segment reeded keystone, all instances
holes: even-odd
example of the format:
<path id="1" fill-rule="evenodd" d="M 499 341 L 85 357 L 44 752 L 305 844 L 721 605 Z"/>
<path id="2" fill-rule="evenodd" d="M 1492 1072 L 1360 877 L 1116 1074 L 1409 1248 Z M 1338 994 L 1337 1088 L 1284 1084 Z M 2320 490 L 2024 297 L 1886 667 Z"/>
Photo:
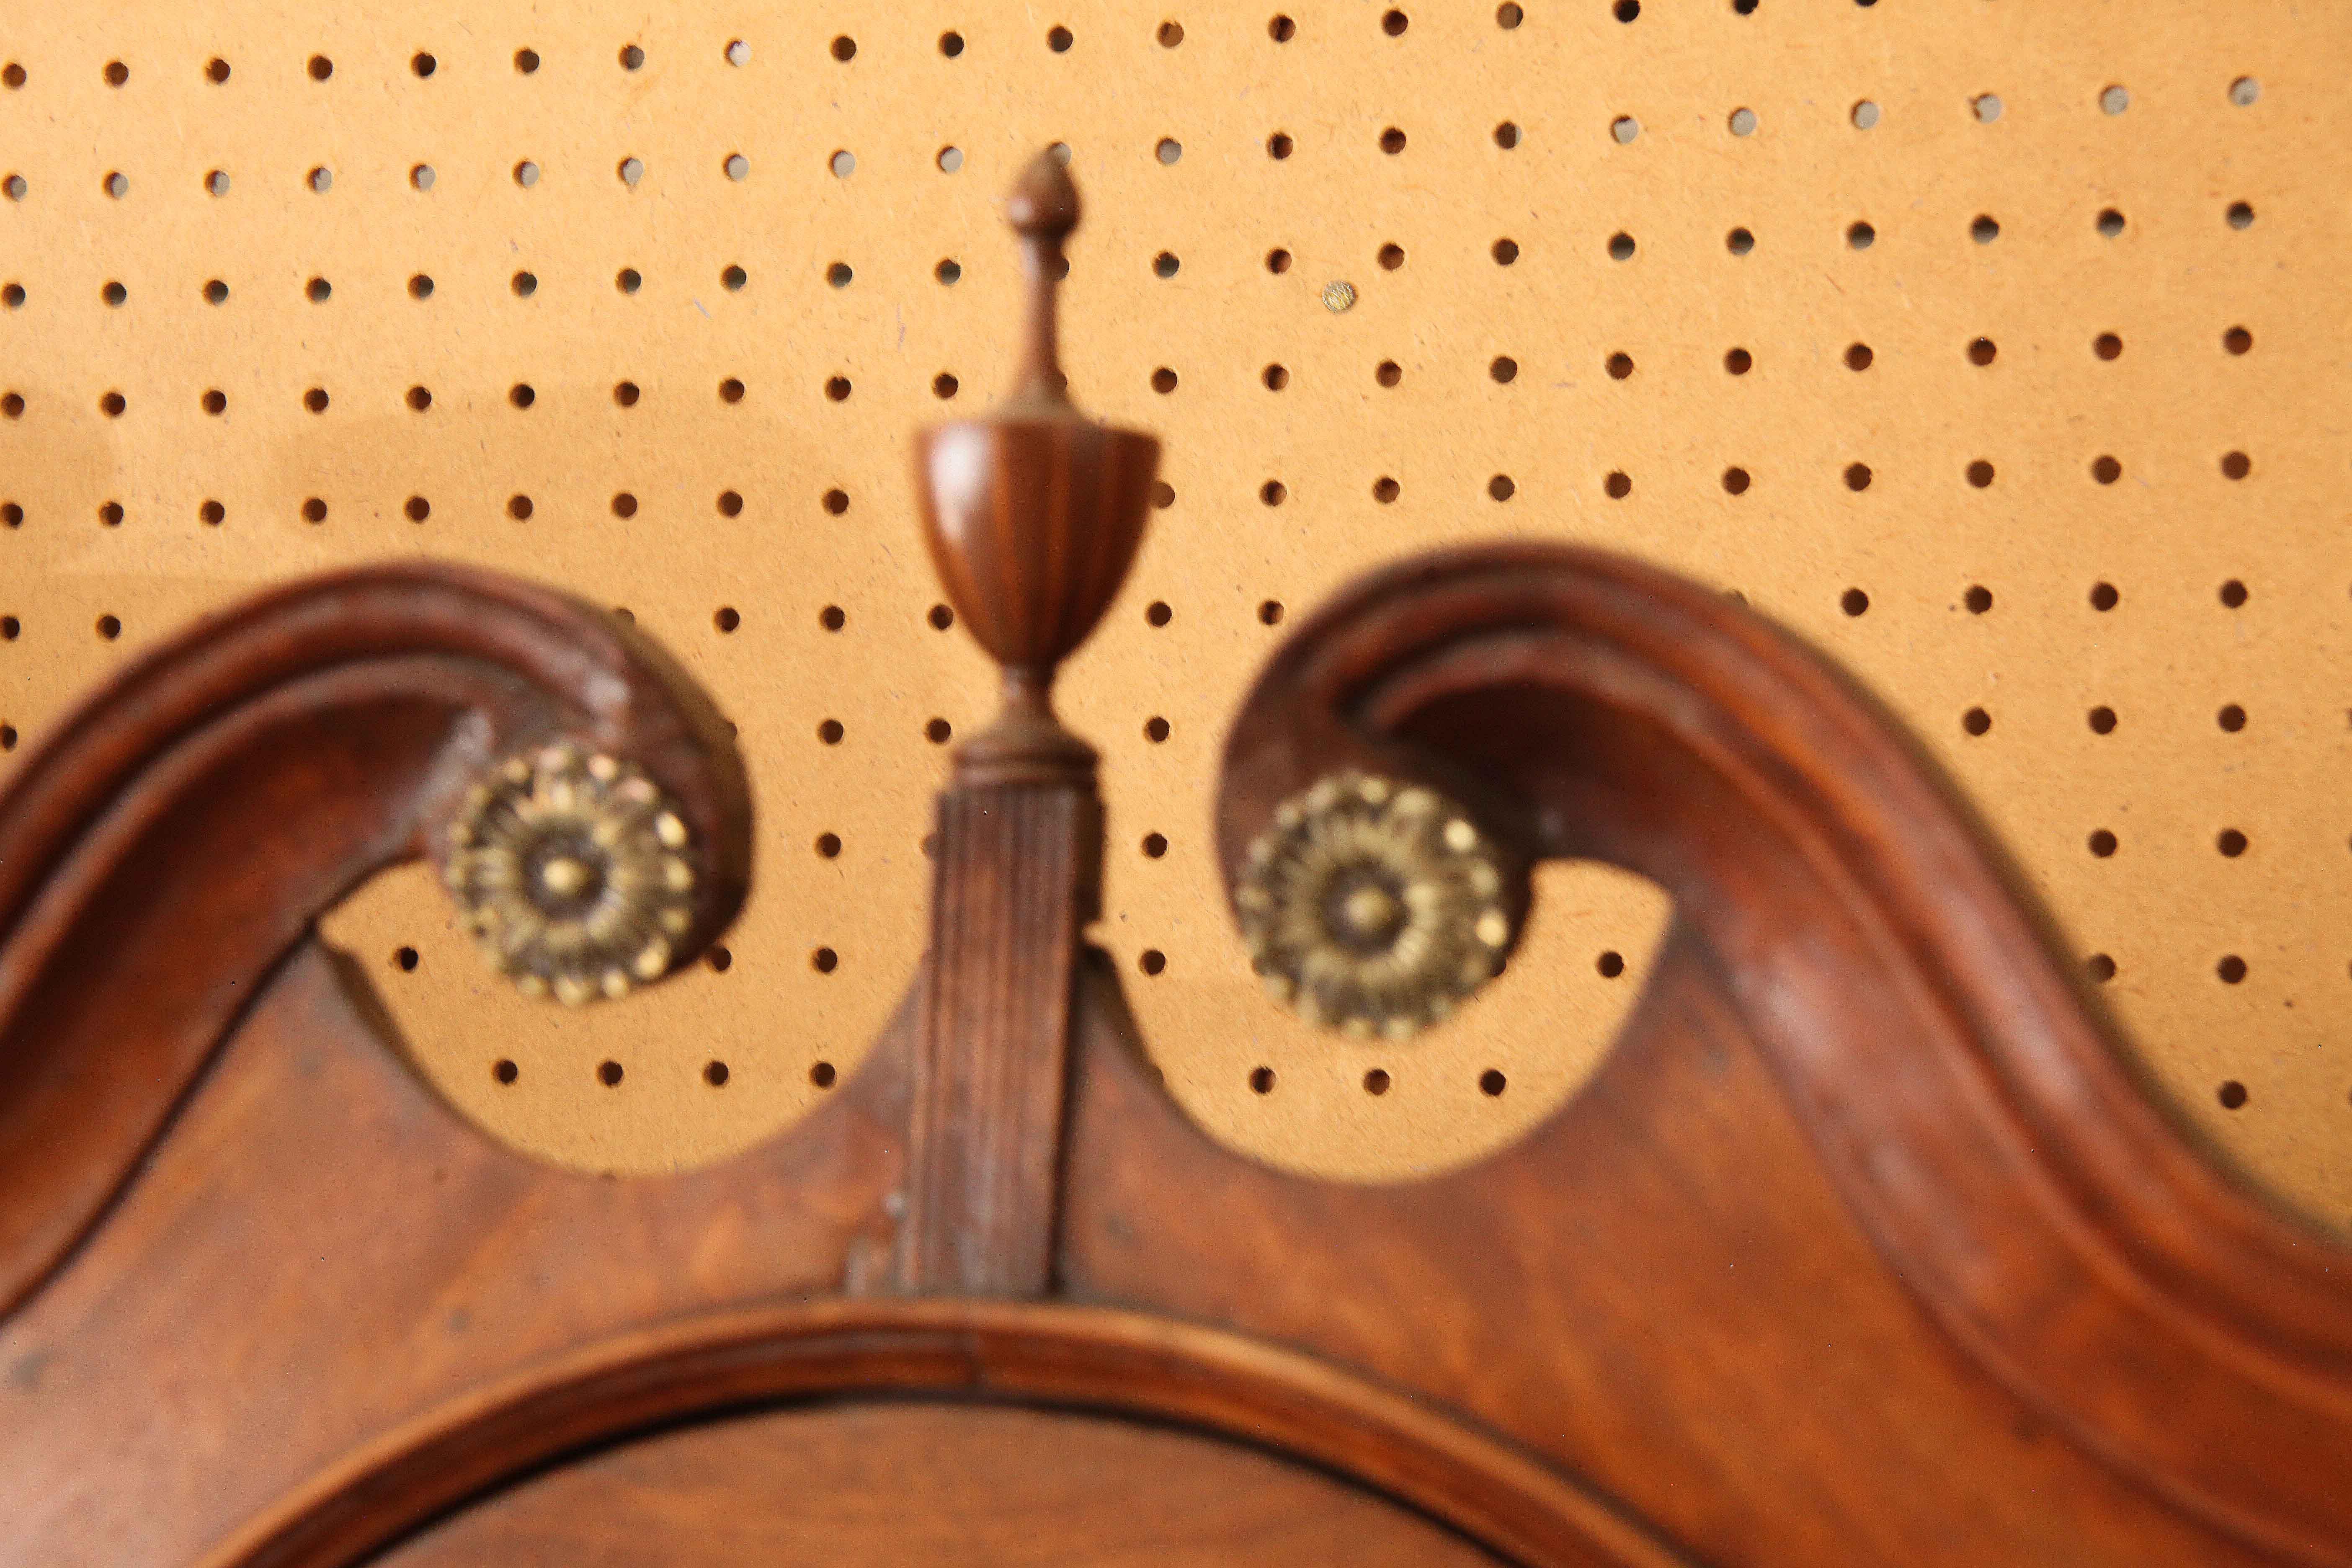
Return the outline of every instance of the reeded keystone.
<path id="1" fill-rule="evenodd" d="M 1055 667 L 1088 636 L 1120 587 L 1140 542 L 1160 450 L 1155 437 L 1089 421 L 1069 402 L 1057 358 L 1055 291 L 1064 268 L 1061 246 L 1079 216 L 1076 192 L 1063 166 L 1048 152 L 1032 162 L 1008 203 L 1008 219 L 1021 237 L 1027 280 L 1027 316 L 1022 368 L 1012 395 L 982 418 L 928 427 L 917 435 L 917 480 L 927 543 L 950 601 L 966 626 L 1003 669 L 1003 708 L 994 724 L 958 749 L 959 786 L 1091 784 L 1097 753 L 1056 721 L 1048 700 Z"/>

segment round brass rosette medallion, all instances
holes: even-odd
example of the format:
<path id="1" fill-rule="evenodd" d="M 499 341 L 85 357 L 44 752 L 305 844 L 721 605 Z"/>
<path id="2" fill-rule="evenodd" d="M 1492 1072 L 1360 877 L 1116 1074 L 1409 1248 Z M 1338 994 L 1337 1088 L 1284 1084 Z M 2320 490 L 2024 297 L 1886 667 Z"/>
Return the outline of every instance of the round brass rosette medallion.
<path id="1" fill-rule="evenodd" d="M 1442 1019 L 1495 973 L 1514 935 L 1501 855 L 1459 805 L 1426 787 L 1350 773 L 1323 780 L 1278 807 L 1270 826 L 1252 844 L 1234 898 L 1244 941 L 1268 992 L 1312 1024 L 1361 1037 L 1403 1037 Z"/>
<path id="2" fill-rule="evenodd" d="M 530 994 L 551 994 L 569 1005 L 620 995 L 664 975 L 692 921 L 697 868 L 684 821 L 667 796 L 632 764 L 562 742 L 508 760 L 468 793 L 449 829 L 444 876 L 489 959 Z"/>

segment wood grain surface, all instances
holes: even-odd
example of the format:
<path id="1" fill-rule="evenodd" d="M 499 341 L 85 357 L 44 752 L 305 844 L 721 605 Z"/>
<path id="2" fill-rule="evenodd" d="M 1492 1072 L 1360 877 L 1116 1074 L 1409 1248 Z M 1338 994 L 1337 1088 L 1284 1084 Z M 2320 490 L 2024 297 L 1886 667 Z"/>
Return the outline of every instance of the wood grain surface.
<path id="1" fill-rule="evenodd" d="M 1293 1568 L 1344 1563 L 1364 1568 L 1473 1568 L 1496 1560 L 1436 1525 L 1318 1472 L 1244 1447 L 1181 1432 L 1066 1413 L 990 1406 L 846 1405 L 734 1418 L 652 1436 L 562 1467 L 436 1527 L 378 1560 L 388 1568 L 633 1568 L 656 1559 L 667 1568 L 831 1568 L 853 1563 L 910 1568 L 1034 1568 L 1081 1563 L 1101 1568 L 1221 1568 L 1236 1563 Z"/>

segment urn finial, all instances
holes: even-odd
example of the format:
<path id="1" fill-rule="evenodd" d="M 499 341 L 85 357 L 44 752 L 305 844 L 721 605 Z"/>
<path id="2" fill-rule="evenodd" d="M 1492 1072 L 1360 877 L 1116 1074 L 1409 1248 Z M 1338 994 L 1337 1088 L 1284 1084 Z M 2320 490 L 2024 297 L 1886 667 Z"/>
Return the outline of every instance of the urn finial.
<path id="1" fill-rule="evenodd" d="M 971 634 L 1003 668 L 1004 709 L 995 723 L 958 749 L 957 783 L 967 787 L 1069 784 L 1091 787 L 1095 752 L 1054 718 L 1048 695 L 1055 666 L 1086 638 L 1117 594 L 1139 544 L 1160 449 L 1154 437 L 1089 421 L 1070 403 L 1058 358 L 1055 291 L 1066 267 L 1060 247 L 1080 216 L 1076 190 L 1051 150 L 1033 160 L 1007 202 L 1007 215 L 1023 245 L 1028 304 L 1022 363 L 1012 395 L 982 418 L 929 427 L 917 436 L 917 479 L 926 541 L 950 598 Z"/>

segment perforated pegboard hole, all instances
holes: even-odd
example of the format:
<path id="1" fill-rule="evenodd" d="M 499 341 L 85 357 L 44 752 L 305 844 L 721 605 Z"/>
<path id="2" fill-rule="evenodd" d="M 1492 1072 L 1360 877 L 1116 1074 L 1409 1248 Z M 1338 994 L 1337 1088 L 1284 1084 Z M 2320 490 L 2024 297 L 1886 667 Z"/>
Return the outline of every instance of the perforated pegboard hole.
<path id="1" fill-rule="evenodd" d="M 1867 131 L 1874 128 L 1880 122 L 1881 111 L 1879 104 L 1870 100 L 1862 100 L 1853 104 L 1849 112 L 1850 122 L 1857 129 Z"/>
<path id="2" fill-rule="evenodd" d="M 740 613 L 731 606 L 723 606 L 715 611 L 712 618 L 715 628 L 721 634 L 731 634 L 740 628 L 741 622 Z"/>
<path id="3" fill-rule="evenodd" d="M 520 1074 L 518 1064 L 509 1058 L 501 1058 L 493 1063 L 492 1075 L 495 1081 L 501 1086 L 511 1086 L 518 1080 Z"/>
<path id="4" fill-rule="evenodd" d="M 404 396 L 408 408 L 419 413 L 428 410 L 433 404 L 433 395 L 428 388 L 422 385 L 412 385 Z"/>
<path id="5" fill-rule="evenodd" d="M 1859 617 L 1866 613 L 1870 605 L 1869 596 L 1864 591 L 1857 587 L 1850 587 L 1843 592 L 1840 599 L 1840 607 L 1845 615 L 1851 617 Z"/>
<path id="6" fill-rule="evenodd" d="M 922 731 L 926 740 L 935 745 L 946 745 L 952 738 L 953 731 L 950 721 L 942 717 L 934 717 L 926 721 Z"/>
<path id="7" fill-rule="evenodd" d="M 1382 476 L 1374 481 L 1371 490 L 1374 500 L 1381 504 L 1389 504 L 1394 502 L 1401 493 L 1401 483 L 1391 477 Z"/>
<path id="8" fill-rule="evenodd" d="M 811 969 L 821 974 L 830 974 L 835 972 L 840 963 L 838 953 L 832 947 L 819 946 L 812 951 L 810 957 Z"/>
<path id="9" fill-rule="evenodd" d="M 2119 592 L 2112 584 L 2102 581 L 2094 584 L 2088 595 L 2089 603 L 2095 611 L 2102 613 L 2112 611 L 2120 601 Z"/>
<path id="10" fill-rule="evenodd" d="M 1364 1073 L 1361 1082 L 1365 1094 L 1375 1097 L 1381 1097 L 1387 1094 L 1392 1083 L 1391 1076 L 1383 1068 L 1374 1068 Z"/>
<path id="11" fill-rule="evenodd" d="M 2252 334 L 2242 325 L 2229 329 L 2224 334 L 2222 342 L 2226 353 L 2232 355 L 2242 355 L 2250 352 L 2253 344 Z"/>
<path id="12" fill-rule="evenodd" d="M 1721 485 L 1725 491 L 1735 496 L 1742 495 L 1750 488 L 1751 477 L 1746 468 L 1736 466 L 1726 468 L 1721 476 Z"/>
<path id="13" fill-rule="evenodd" d="M 1726 247 L 1729 253 L 1736 257 L 1745 257 L 1754 249 L 1756 242 L 1752 232 L 1744 226 L 1730 229 L 1726 237 Z"/>
<path id="14" fill-rule="evenodd" d="M 1968 588 L 1963 596 L 1964 607 L 1972 615 L 1981 616 L 1990 612 L 1993 606 L 1994 599 L 1991 591 L 1979 584 Z"/>
<path id="15" fill-rule="evenodd" d="M 2243 230 L 2252 226 L 2255 217 L 2254 210 L 2249 203 L 2242 201 L 2231 203 L 2225 215 L 2226 221 L 2231 229 Z"/>
<path id="16" fill-rule="evenodd" d="M 2094 858 L 2110 858 L 2117 852 L 2119 842 L 2116 835 L 2110 830 L 2102 828 L 2090 833 L 2085 845 Z"/>
<path id="17" fill-rule="evenodd" d="M 1745 375 L 1752 369 L 1754 362 L 1751 353 L 1743 347 L 1736 347 L 1726 352 L 1723 363 L 1727 374 L 1736 376 Z"/>
<path id="18" fill-rule="evenodd" d="M 431 513 L 430 502 L 422 495 L 411 495 L 404 504 L 404 512 L 412 522 L 420 523 L 426 521 Z"/>
<path id="19" fill-rule="evenodd" d="M 1074 43 L 1074 34 L 1066 26 L 1056 25 L 1049 29 L 1045 39 L 1050 51 L 1057 54 L 1069 52 Z"/>
<path id="20" fill-rule="evenodd" d="M 1164 836 L 1157 832 L 1145 834 L 1140 843 L 1141 853 L 1148 858 L 1157 859 L 1164 857 L 1168 847 L 1168 841 Z"/>
<path id="21" fill-rule="evenodd" d="M 1519 146 L 1523 139 L 1521 129 L 1516 122 L 1505 121 L 1497 123 L 1493 132 L 1493 139 L 1497 147 L 1507 151 L 1515 150 Z"/>
<path id="22" fill-rule="evenodd" d="M 1268 1067 L 1261 1066 L 1253 1069 L 1248 1076 L 1248 1083 L 1252 1092 L 1262 1096 L 1270 1094 L 1276 1087 L 1276 1078 L 1274 1069 Z"/>
<path id="23" fill-rule="evenodd" d="M 1997 344 L 1988 337 L 1978 337 L 1968 345 L 1967 356 L 1971 363 L 1979 366 L 1990 366 L 1994 363 L 1998 355 Z"/>
<path id="24" fill-rule="evenodd" d="M 2245 980 L 2249 972 L 2248 964 L 2241 956 L 2230 954 L 2220 959 L 2216 965 L 2216 975 L 2223 984 L 2233 985 L 2241 984 Z"/>
<path id="25" fill-rule="evenodd" d="M 828 1089 L 834 1087 L 838 1078 L 837 1070 L 832 1063 L 821 1060 L 813 1064 L 808 1072 L 809 1082 L 820 1089 Z"/>
<path id="26" fill-rule="evenodd" d="M 2126 216 L 2118 210 L 2111 207 L 2102 211 L 2095 221 L 2099 234 L 2111 238 L 2120 236 L 2124 232 L 2126 226 Z"/>
<path id="27" fill-rule="evenodd" d="M 1278 247 L 1267 251 L 1264 263 L 1268 272 L 1277 275 L 1285 273 L 1289 269 L 1293 259 L 1290 251 Z"/>
<path id="28" fill-rule="evenodd" d="M 2105 331 L 2094 340 L 2093 348 L 2095 356 L 2104 361 L 2112 361 L 2118 358 L 2124 351 L 2124 342 L 2118 334 Z"/>
<path id="29" fill-rule="evenodd" d="M 1874 352 L 1867 343 L 1858 342 L 1850 343 L 1843 354 L 1843 362 L 1849 369 L 1857 373 L 1868 370 L 1875 359 Z"/>
<path id="30" fill-rule="evenodd" d="M 333 61 L 324 55 L 314 55 L 309 59 L 307 68 L 311 80 L 323 82 L 331 79 L 334 70 Z"/>
<path id="31" fill-rule="evenodd" d="M 121 619 L 110 613 L 100 615 L 95 623 L 96 635 L 102 640 L 112 641 L 119 638 L 123 628 Z"/>
<path id="32" fill-rule="evenodd" d="M 226 171 L 215 169 L 208 172 L 204 178 L 204 187 L 208 194 L 215 197 L 226 197 L 232 190 L 232 178 Z"/>
<path id="33" fill-rule="evenodd" d="M 944 632 L 954 625 L 954 611 L 945 604 L 935 604 L 928 613 L 927 620 L 935 630 Z"/>
<path id="34" fill-rule="evenodd" d="M 1612 500 L 1624 500 L 1632 492 L 1633 483 L 1631 476 L 1620 469 L 1608 474 L 1603 480 L 1603 491 Z"/>
<path id="35" fill-rule="evenodd" d="M 208 526 L 220 526 L 226 520 L 226 510 L 224 504 L 215 500 L 206 500 L 199 505 L 198 515 L 201 522 Z"/>
<path id="36" fill-rule="evenodd" d="M 2112 708 L 2102 705 L 2091 709 L 2086 716 L 2088 725 L 2094 733 L 2103 735 L 2112 733 L 2117 726 L 2117 715 Z"/>
<path id="37" fill-rule="evenodd" d="M 1165 627 L 1172 618 L 1172 608 L 1163 601 L 1154 601 L 1147 606 L 1145 613 L 1146 623 L 1154 627 Z"/>
<path id="38" fill-rule="evenodd" d="M 1964 732 L 1972 737 L 1980 737 L 1988 732 L 1992 726 L 1992 719 L 1988 710 L 1980 707 L 1971 707 L 1963 713 L 1960 725 Z"/>
<path id="39" fill-rule="evenodd" d="M 2245 730 L 2247 722 L 2247 713 L 2240 704 L 2231 703 L 2224 706 L 2218 710 L 2216 717 L 2217 725 L 2224 731 L 2234 734 Z"/>
<path id="40" fill-rule="evenodd" d="M 120 527 L 126 513 L 119 501 L 109 500 L 100 505 L 98 510 L 99 519 L 102 525 L 110 528 Z"/>
<path id="41" fill-rule="evenodd" d="M 2106 87 L 2101 92 L 2099 101 L 2102 111 L 2110 116 L 2121 115 L 2129 108 L 2130 95 L 2126 89 L 2118 84 Z"/>

